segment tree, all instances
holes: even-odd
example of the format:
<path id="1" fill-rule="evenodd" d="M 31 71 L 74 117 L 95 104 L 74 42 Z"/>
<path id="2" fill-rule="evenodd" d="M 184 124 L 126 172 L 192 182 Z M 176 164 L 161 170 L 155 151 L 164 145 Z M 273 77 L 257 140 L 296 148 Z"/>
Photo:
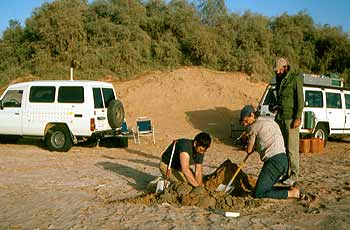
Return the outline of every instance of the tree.
<path id="1" fill-rule="evenodd" d="M 270 25 L 273 33 L 273 43 L 272 52 L 274 56 L 283 57 L 287 57 L 292 64 L 296 67 L 301 69 L 305 71 L 311 68 L 314 64 L 315 49 L 314 45 L 315 33 L 315 26 L 311 17 L 304 12 L 300 12 L 296 15 L 290 16 L 285 13 L 278 17 L 273 20 Z"/>
<path id="2" fill-rule="evenodd" d="M 9 20 L 9 27 L 3 32 L 3 37 L 0 41 L 0 85 L 7 82 L 20 75 L 30 73 L 30 65 L 28 65 L 28 60 L 30 57 L 30 50 L 29 43 L 25 39 L 25 34 L 23 29 L 18 21 L 14 20 Z"/>
<path id="3" fill-rule="evenodd" d="M 316 56 L 315 58 L 319 68 L 318 70 L 322 73 L 330 72 L 334 72 L 341 73 L 346 69 L 350 69 L 350 42 L 346 34 L 342 32 L 340 28 L 334 28 L 327 26 L 325 26 L 320 29 L 317 39 L 315 43 L 316 47 Z"/>
<path id="4" fill-rule="evenodd" d="M 8 29 L 4 32 L 2 41 L 1 42 L 1 46 L 2 48 L 0 52 L 0 59 L 1 65 L 0 69 L 5 70 L 7 65 L 8 66 L 13 65 L 18 66 L 22 64 L 27 59 L 28 51 L 27 47 L 23 45 L 24 39 L 24 33 L 23 29 L 18 21 L 14 20 L 10 20 Z"/>
<path id="5" fill-rule="evenodd" d="M 224 0 L 199 0 L 198 9 L 200 17 L 201 17 L 202 23 L 210 26 L 214 26 L 218 24 L 220 20 L 221 17 L 223 17 L 227 16 L 227 9 Z"/>
<path id="6" fill-rule="evenodd" d="M 54 63 L 61 62 L 68 66 L 73 58 L 77 60 L 81 59 L 87 50 L 87 44 L 86 35 L 84 27 L 84 14 L 88 8 L 86 0 L 57 0 L 51 3 L 44 3 L 41 8 L 36 9 L 33 14 L 33 16 L 26 21 L 26 36 L 30 39 L 32 48 L 34 50 L 33 57 L 33 61 L 35 65 L 48 67 Z"/>
<path id="7" fill-rule="evenodd" d="M 270 67 L 272 39 L 272 34 L 269 28 L 269 21 L 266 17 L 252 13 L 247 11 L 240 17 L 236 19 L 235 28 L 236 35 L 235 40 L 235 47 L 236 51 L 233 55 L 236 57 L 238 64 L 238 70 L 247 73 L 251 75 L 261 75 L 260 79 L 270 77 Z"/>
<path id="8" fill-rule="evenodd" d="M 305 11 L 294 15 L 283 14 L 275 18 L 270 18 L 247 11 L 242 15 L 234 13 L 228 14 L 224 0 L 96 0 L 89 4 L 87 0 L 55 0 L 50 3 L 45 3 L 34 11 L 23 27 L 16 21 L 11 21 L 0 42 L 0 81 L 5 82 L 21 74 L 30 73 L 46 78 L 60 78 L 65 75 L 69 77 L 69 65 L 74 58 L 78 69 L 77 75 L 85 79 L 95 79 L 107 74 L 124 78 L 140 72 L 153 69 L 172 68 L 182 65 L 199 65 L 218 70 L 246 72 L 254 79 L 270 79 L 272 62 L 278 56 L 287 57 L 294 68 L 307 72 L 336 72 L 349 79 L 350 70 L 350 43 L 349 34 L 343 33 L 340 28 L 315 26 L 310 16 Z"/>
<path id="9" fill-rule="evenodd" d="M 104 1 L 100 0 L 93 3 L 90 7 L 85 19 L 85 26 L 90 47 L 88 58 L 84 58 L 84 63 L 86 67 L 98 64 L 100 69 L 107 69 L 109 73 L 117 73 L 123 75 L 129 75 L 142 70 L 144 66 L 151 62 L 150 60 L 151 54 L 150 50 L 151 44 L 151 39 L 147 33 L 143 29 L 146 23 L 146 9 L 139 1 L 133 0 L 114 0 Z"/>

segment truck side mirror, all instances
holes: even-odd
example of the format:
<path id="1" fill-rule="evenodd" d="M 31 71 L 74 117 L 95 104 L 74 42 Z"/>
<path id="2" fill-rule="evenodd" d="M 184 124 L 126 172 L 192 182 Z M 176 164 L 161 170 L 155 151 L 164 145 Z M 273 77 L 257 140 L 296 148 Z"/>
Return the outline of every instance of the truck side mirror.
<path id="1" fill-rule="evenodd" d="M 3 110 L 4 109 L 2 100 L 0 100 L 0 110 Z"/>

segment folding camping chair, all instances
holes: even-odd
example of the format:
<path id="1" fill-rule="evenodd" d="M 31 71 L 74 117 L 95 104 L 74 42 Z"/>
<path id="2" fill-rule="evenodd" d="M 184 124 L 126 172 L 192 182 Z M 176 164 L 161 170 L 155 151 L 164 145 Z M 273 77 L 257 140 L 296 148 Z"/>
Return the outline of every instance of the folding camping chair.
<path id="1" fill-rule="evenodd" d="M 153 137 L 153 142 L 155 145 L 155 137 L 154 126 L 153 126 L 150 118 L 146 117 L 138 117 L 136 120 L 136 126 L 137 143 L 140 144 L 140 136 L 145 136 L 152 135 Z"/>
<path id="2" fill-rule="evenodd" d="M 130 129 L 127 124 L 126 120 L 124 118 L 121 128 L 121 135 L 119 136 L 126 137 L 133 137 L 135 145 L 137 143 L 136 140 L 135 131 L 134 133 L 133 129 Z"/>

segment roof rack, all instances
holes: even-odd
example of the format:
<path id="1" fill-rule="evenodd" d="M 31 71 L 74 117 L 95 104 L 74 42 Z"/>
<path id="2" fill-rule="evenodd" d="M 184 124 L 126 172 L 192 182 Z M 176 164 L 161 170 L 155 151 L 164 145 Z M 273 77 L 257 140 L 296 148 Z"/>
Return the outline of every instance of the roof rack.
<path id="1" fill-rule="evenodd" d="M 343 79 L 339 78 L 338 75 L 334 74 L 317 75 L 311 74 L 302 74 L 302 76 L 304 80 L 304 84 L 313 85 L 327 86 L 338 87 L 344 87 L 344 84 Z"/>
<path id="2" fill-rule="evenodd" d="M 302 77 L 304 85 L 326 86 L 335 87 L 344 87 L 344 83 L 343 79 L 339 78 L 339 76 L 335 74 L 323 74 L 325 75 L 310 74 L 302 73 L 300 77 Z M 276 79 L 277 78 L 273 77 L 270 83 L 272 84 L 276 84 Z"/>

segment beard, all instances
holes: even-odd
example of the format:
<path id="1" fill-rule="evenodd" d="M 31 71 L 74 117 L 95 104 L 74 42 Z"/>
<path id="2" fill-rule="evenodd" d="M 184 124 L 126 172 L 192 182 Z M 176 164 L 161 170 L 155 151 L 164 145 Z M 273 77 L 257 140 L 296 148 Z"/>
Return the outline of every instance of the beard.
<path id="1" fill-rule="evenodd" d="M 276 76 L 283 78 L 287 75 L 288 72 L 287 71 L 283 71 L 283 73 L 277 73 L 276 71 Z"/>

